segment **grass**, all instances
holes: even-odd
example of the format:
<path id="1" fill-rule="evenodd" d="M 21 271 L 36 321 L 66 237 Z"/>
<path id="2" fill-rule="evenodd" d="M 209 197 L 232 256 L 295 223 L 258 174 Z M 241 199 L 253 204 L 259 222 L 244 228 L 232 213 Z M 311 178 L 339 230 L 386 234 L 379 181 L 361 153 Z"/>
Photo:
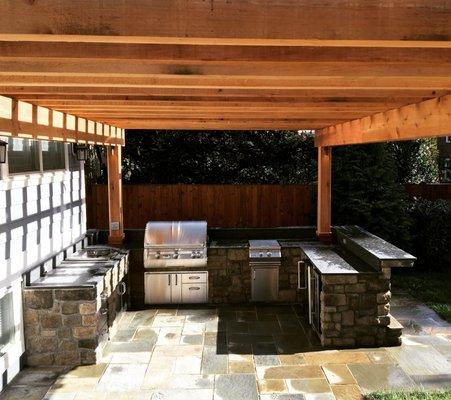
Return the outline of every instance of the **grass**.
<path id="1" fill-rule="evenodd" d="M 377 392 L 364 397 L 369 400 L 451 400 L 451 390 L 444 390 L 446 391 L 428 392 L 419 391 L 405 392 Z"/>
<path id="2" fill-rule="evenodd" d="M 425 303 L 447 321 L 451 323 L 451 272 L 429 272 L 415 271 L 415 267 L 408 271 L 403 271 L 393 274 L 392 284 L 394 289 L 402 289 Z"/>

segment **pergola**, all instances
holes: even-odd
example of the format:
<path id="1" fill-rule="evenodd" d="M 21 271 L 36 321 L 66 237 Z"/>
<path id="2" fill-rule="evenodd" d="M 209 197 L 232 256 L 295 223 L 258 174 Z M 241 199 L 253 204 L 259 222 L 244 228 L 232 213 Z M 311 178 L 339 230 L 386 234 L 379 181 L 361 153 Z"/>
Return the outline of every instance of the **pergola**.
<path id="1" fill-rule="evenodd" d="M 121 148 L 124 144 L 123 129 L 238 130 L 315 129 L 318 149 L 318 209 L 317 232 L 320 239 L 329 240 L 331 233 L 331 150 L 334 146 L 438 136 L 451 133 L 451 2 L 444 0 L 414 0 L 393 2 L 381 0 L 128 0 L 33 1 L 0 0 L 0 94 L 13 100 L 0 102 L 0 133 L 15 136 L 104 144 L 108 146 L 110 243 L 119 244 L 123 236 L 121 185 Z M 31 116 L 21 117 L 20 104 L 31 103 Z M 50 109 L 44 122 L 38 112 Z"/>

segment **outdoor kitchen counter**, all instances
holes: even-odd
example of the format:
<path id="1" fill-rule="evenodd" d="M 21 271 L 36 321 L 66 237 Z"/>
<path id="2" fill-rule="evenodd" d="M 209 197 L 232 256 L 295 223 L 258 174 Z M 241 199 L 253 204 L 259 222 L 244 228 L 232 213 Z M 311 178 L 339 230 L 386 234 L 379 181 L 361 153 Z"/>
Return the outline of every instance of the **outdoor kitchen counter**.
<path id="1" fill-rule="evenodd" d="M 358 274 L 358 271 L 340 256 L 334 248 L 333 246 L 307 244 L 309 245 L 300 245 L 304 255 L 303 259 L 308 259 L 313 266 L 317 269 L 320 274 L 324 275 L 333 274 L 337 275 L 344 274 Z"/>
<path id="2" fill-rule="evenodd" d="M 43 289 L 95 288 L 98 293 L 102 292 L 105 288 L 109 291 L 116 286 L 123 278 L 127 271 L 125 267 L 128 252 L 122 252 L 120 255 L 104 263 L 99 264 L 86 262 L 82 263 L 76 263 L 68 261 L 64 261 L 58 266 L 50 271 L 44 276 L 32 282 L 27 288 L 34 289 Z"/>
<path id="3" fill-rule="evenodd" d="M 145 269 L 145 272 L 175 272 L 196 271 L 208 271 L 208 265 L 206 266 L 182 266 L 160 267 L 149 267 Z"/>
<path id="4" fill-rule="evenodd" d="M 209 275 L 209 302 L 213 304 L 228 304 L 247 303 L 251 302 L 251 270 L 249 256 L 249 242 L 247 238 L 233 239 L 232 238 L 214 240 L 209 243 L 207 268 Z M 299 303 L 301 294 L 297 289 L 298 283 L 297 263 L 300 259 L 301 251 L 299 245 L 303 242 L 298 239 L 294 240 L 284 239 L 278 241 L 281 246 L 282 257 L 279 272 L 279 291 L 277 302 L 284 303 Z M 301 280 L 305 279 L 302 275 Z"/>
<path id="5" fill-rule="evenodd" d="M 342 226 L 333 228 L 338 242 L 342 248 L 346 249 L 377 269 L 383 268 L 402 267 L 412 267 L 417 258 L 390 243 L 372 234 L 357 226 Z"/>
<path id="6" fill-rule="evenodd" d="M 249 245 L 248 240 L 234 240 L 227 239 L 223 240 L 215 240 L 211 242 L 208 246 L 208 248 L 213 249 L 248 249 Z"/>
<path id="7" fill-rule="evenodd" d="M 128 269 L 128 252 L 125 251 L 107 262 L 76 261 L 68 259 L 43 277 L 23 288 L 23 303 L 27 365 L 34 366 L 95 364 L 99 359 L 104 344 L 110 333 L 114 333 L 117 322 L 117 316 L 127 304 L 126 286 Z M 101 268 L 104 274 L 95 277 L 88 270 Z"/>

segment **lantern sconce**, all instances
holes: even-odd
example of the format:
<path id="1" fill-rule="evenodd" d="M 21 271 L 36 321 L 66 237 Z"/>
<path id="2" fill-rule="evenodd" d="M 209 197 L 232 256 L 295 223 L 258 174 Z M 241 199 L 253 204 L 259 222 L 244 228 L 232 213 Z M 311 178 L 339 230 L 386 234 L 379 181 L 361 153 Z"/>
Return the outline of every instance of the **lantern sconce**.
<path id="1" fill-rule="evenodd" d="M 73 153 L 75 154 L 78 161 L 85 161 L 87 160 L 88 150 L 88 146 L 87 146 L 83 144 L 74 144 L 73 147 Z"/>
<path id="2" fill-rule="evenodd" d="M 7 147 L 8 143 L 6 141 L 0 140 L 0 164 L 6 163 L 6 159 Z"/>

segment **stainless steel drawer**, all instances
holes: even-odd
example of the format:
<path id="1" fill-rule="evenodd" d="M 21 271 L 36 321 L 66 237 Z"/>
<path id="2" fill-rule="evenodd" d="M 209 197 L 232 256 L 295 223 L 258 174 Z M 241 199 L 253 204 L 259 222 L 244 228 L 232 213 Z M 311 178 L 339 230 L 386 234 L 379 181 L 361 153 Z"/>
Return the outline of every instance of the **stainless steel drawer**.
<path id="1" fill-rule="evenodd" d="M 182 303 L 207 303 L 207 283 L 199 283 L 201 284 L 195 283 L 190 284 L 186 283 L 182 285 Z"/>
<path id="2" fill-rule="evenodd" d="M 182 283 L 185 284 L 191 284 L 206 283 L 207 281 L 207 273 L 205 272 L 200 272 L 198 273 L 182 273 Z"/>

